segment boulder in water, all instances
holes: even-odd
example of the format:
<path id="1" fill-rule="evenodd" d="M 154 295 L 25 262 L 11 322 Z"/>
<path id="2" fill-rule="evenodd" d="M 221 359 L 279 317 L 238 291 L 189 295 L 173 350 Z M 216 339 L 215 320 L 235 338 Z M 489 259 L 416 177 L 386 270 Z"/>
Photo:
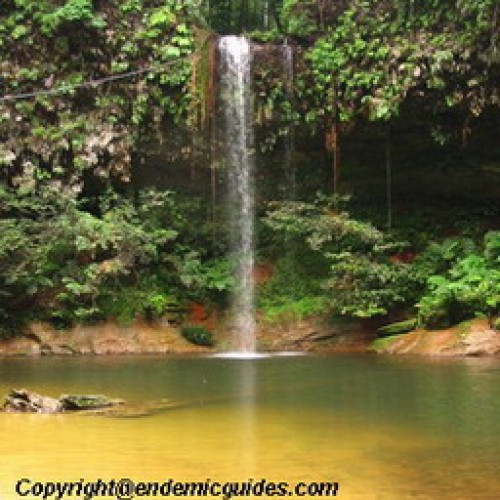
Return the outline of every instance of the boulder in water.
<path id="1" fill-rule="evenodd" d="M 12 389 L 6 397 L 3 407 L 3 411 L 11 413 L 45 413 L 49 414 L 60 413 L 67 411 L 75 411 L 92 410 L 108 408 L 123 404 L 124 400 L 112 399 L 102 395 L 62 395 L 58 399 L 42 395 L 23 389 Z"/>
<path id="2" fill-rule="evenodd" d="M 32 392 L 22 389 L 18 390 L 12 389 L 6 397 L 3 407 L 4 411 L 12 413 L 58 413 L 64 411 L 61 402 L 57 399 Z"/>

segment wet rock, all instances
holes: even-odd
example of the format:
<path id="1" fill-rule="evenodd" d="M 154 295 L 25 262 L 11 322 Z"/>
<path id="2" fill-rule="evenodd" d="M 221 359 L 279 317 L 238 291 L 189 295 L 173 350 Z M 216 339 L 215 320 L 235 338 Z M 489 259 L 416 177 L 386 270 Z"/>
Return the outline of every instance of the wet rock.
<path id="1" fill-rule="evenodd" d="M 20 413 L 58 413 L 64 410 L 63 409 L 61 402 L 57 399 L 32 392 L 22 389 L 18 390 L 12 389 L 6 397 L 3 408 L 4 411 L 11 413 L 19 412 Z"/>
<path id="2" fill-rule="evenodd" d="M 102 395 L 65 395 L 58 398 L 58 399 L 43 395 L 23 389 L 12 389 L 6 397 L 2 410 L 9 413 L 44 413 L 48 414 L 61 413 L 67 411 L 79 411 L 109 408 L 124 404 L 124 400 L 112 399 Z"/>
<path id="3" fill-rule="evenodd" d="M 279 322 L 259 321 L 258 337 L 259 343 L 263 350 L 272 351 L 281 351 L 298 350 L 302 351 L 353 352 L 363 352 L 376 335 L 377 323 L 369 321 L 332 322 L 327 315 L 314 315 L 314 316 L 298 319 L 293 318 L 280 320 Z"/>
<path id="4" fill-rule="evenodd" d="M 63 395 L 56 399 L 23 389 L 12 389 L 6 397 L 2 410 L 9 413 L 43 413 L 47 414 L 72 413 L 77 413 L 92 416 L 98 416 L 118 418 L 138 418 L 151 416 L 165 411 L 186 407 L 186 402 L 163 399 L 155 401 L 132 403 L 127 403 L 121 399 L 116 399 L 101 395 Z"/>
<path id="5" fill-rule="evenodd" d="M 126 401 L 119 399 L 111 399 L 102 395 L 64 395 L 59 398 L 59 401 L 62 406 L 63 411 L 78 411 L 96 409 L 107 408 L 119 405 L 123 405 Z"/>
<path id="6" fill-rule="evenodd" d="M 24 356 L 37 357 L 41 355 L 41 347 L 39 342 L 29 337 L 22 336 L 0 341 L 0 357 L 9 356 Z"/>

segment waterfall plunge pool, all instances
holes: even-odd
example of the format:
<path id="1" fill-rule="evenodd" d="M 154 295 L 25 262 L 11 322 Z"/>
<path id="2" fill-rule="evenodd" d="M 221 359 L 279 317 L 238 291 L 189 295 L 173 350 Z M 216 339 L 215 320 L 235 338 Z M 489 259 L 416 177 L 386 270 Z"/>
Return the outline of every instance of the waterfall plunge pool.
<path id="1" fill-rule="evenodd" d="M 130 477 L 137 481 L 160 481 L 171 478 L 181 481 L 243 481 L 249 478 L 295 483 L 301 481 L 339 481 L 341 499 L 444 499 L 497 498 L 500 487 L 498 468 L 500 461 L 500 411 L 500 361 L 475 359 L 438 361 L 346 355 L 304 356 L 262 358 L 243 362 L 233 359 L 206 357 L 135 357 L 8 359 L 0 363 L 0 392 L 5 393 L 12 387 L 23 387 L 54 396 L 64 393 L 103 393 L 136 402 L 170 399 L 187 404 L 143 418 L 122 418 L 70 414 L 56 415 L 0 414 L 1 441 L 0 498 L 7 500 L 18 498 L 12 489 L 19 478 L 27 477 L 39 481 L 72 481 Z"/>

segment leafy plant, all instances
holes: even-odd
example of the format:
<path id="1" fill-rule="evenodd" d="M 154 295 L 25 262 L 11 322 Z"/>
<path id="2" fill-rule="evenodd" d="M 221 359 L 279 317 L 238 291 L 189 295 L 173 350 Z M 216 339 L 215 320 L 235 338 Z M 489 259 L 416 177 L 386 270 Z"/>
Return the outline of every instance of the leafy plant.
<path id="1" fill-rule="evenodd" d="M 466 255 L 458 256 L 450 262 L 448 269 L 444 270 L 439 274 L 434 274 L 427 279 L 427 290 L 417 305 L 419 313 L 419 321 L 426 326 L 446 326 L 455 324 L 479 314 L 493 316 L 498 315 L 500 308 L 500 232 L 490 232 L 485 236 L 482 250 L 472 251 Z M 450 258 L 450 253 L 445 256 Z"/>
<path id="2" fill-rule="evenodd" d="M 319 195 L 314 203 L 290 202 L 274 204 L 266 216 L 265 223 L 272 229 L 288 239 L 288 243 L 308 251 L 314 259 L 321 263 L 325 271 L 319 282 L 321 292 L 332 313 L 343 316 L 368 317 L 387 314 L 392 308 L 406 304 L 415 298 L 419 283 L 419 277 L 410 265 L 391 261 L 388 257 L 404 244 L 391 241 L 372 225 L 352 219 L 348 213 L 337 208 L 340 200 Z"/>
<path id="3" fill-rule="evenodd" d="M 214 341 L 213 334 L 204 327 L 196 325 L 186 325 L 181 328 L 181 333 L 184 338 L 195 345 L 206 346 L 210 347 L 214 345 Z"/>
<path id="4" fill-rule="evenodd" d="M 393 309 L 397 307 L 410 304 L 417 296 L 419 288 L 419 279 L 411 265 L 391 261 L 383 254 L 375 250 L 371 255 L 349 252 L 343 252 L 329 255 L 331 266 L 330 276 L 326 281 L 324 286 L 330 293 L 330 300 L 333 311 L 337 314 L 363 318 L 386 315 Z"/>
<path id="5" fill-rule="evenodd" d="M 284 252 L 272 268 L 272 273 L 269 279 L 258 288 L 258 307 L 263 312 L 265 319 L 272 321 L 290 318 L 298 319 L 327 311 L 327 305 L 321 285 L 324 274 L 328 269 L 324 262 L 306 249 L 295 248 L 290 252 Z"/>
<path id="6" fill-rule="evenodd" d="M 223 264 L 204 264 L 202 254 L 196 245 L 205 246 L 200 232 L 196 241 L 191 237 L 186 218 L 188 212 L 187 205 L 175 201 L 171 192 L 143 191 L 134 201 L 110 192 L 100 197 L 97 211 L 84 210 L 85 205 L 97 205 L 88 200 L 78 201 L 73 190 L 47 184 L 35 194 L 3 189 L 0 193 L 3 210 L 0 220 L 0 292 L 4 298 L 0 310 L 5 321 L 15 318 L 19 310 L 29 307 L 35 317 L 47 318 L 64 327 L 75 321 L 88 321 L 112 316 L 126 323 L 138 315 L 153 318 L 179 308 L 181 302 L 192 296 L 202 296 L 208 300 L 213 289 L 222 294 L 229 285 L 229 279 L 225 273 Z M 191 262 L 193 255 L 197 255 L 197 268 L 187 272 L 184 263 Z"/>
<path id="7" fill-rule="evenodd" d="M 98 177 L 119 177 L 124 180 L 129 179 L 133 151 L 141 137 L 146 136 L 163 121 L 174 121 L 188 128 L 193 99 L 190 93 L 191 65 L 190 56 L 193 52 L 195 35 L 192 21 L 196 15 L 189 12 L 191 7 L 201 8 L 196 0 L 187 2 L 130 0 L 126 2 L 95 2 L 91 0 L 40 1 L 20 0 L 15 2 L 3 2 L 0 14 L 0 50 L 3 56 L 2 94 L 14 94 L 34 91 L 39 94 L 30 99 L 1 102 L 0 125 L 2 174 L 15 184 L 18 177 L 28 178 L 36 170 L 43 170 L 45 175 L 65 182 L 79 180 L 82 171 L 86 170 Z M 134 78 L 104 86 L 84 82 L 105 79 L 130 70 L 139 72 Z M 151 71 L 141 71 L 152 66 Z"/>
<path id="8" fill-rule="evenodd" d="M 188 290 L 192 291 L 191 298 L 199 300 L 207 300 L 209 295 L 212 293 L 219 295 L 231 290 L 234 286 L 234 279 L 232 271 L 233 265 L 227 258 L 216 259 L 209 261 L 202 261 L 202 257 L 199 252 L 193 251 L 182 256 L 182 259 L 176 259 L 176 266 L 179 272 L 179 276 L 182 283 Z"/>
<path id="9" fill-rule="evenodd" d="M 92 27 L 97 28 L 104 28 L 106 24 L 103 18 L 95 16 L 93 4 L 93 0 L 68 0 L 61 6 L 56 8 L 52 11 L 41 16 L 41 31 L 46 35 L 50 35 L 58 29 L 63 23 L 82 22 L 89 22 Z"/>

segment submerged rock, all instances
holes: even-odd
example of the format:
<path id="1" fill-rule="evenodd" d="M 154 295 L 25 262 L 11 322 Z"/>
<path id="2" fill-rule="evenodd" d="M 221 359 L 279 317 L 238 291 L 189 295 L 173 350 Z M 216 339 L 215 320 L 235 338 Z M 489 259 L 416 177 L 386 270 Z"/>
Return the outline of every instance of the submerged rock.
<path id="1" fill-rule="evenodd" d="M 186 403 L 178 401 L 161 400 L 151 402 L 131 404 L 127 404 L 105 408 L 95 409 L 90 409 L 84 414 L 99 416 L 118 418 L 136 418 L 149 417 L 165 411 L 187 407 Z"/>
<path id="2" fill-rule="evenodd" d="M 112 399 L 102 395 L 63 395 L 57 399 L 22 389 L 12 389 L 6 397 L 2 408 L 4 412 L 15 413 L 44 413 L 48 414 L 61 413 L 67 411 L 73 411 L 94 410 L 114 407 L 118 405 L 124 404 L 124 400 Z"/>
<path id="3" fill-rule="evenodd" d="M 1 411 L 12 413 L 42 413 L 47 414 L 70 413 L 121 418 L 135 418 L 151 416 L 161 412 L 186 406 L 185 402 L 162 399 L 157 401 L 136 403 L 131 404 L 119 399 L 113 399 L 103 395 L 63 395 L 56 399 L 23 389 L 12 389 L 6 397 Z"/>
<path id="4" fill-rule="evenodd" d="M 108 408 L 110 407 L 124 404 L 124 400 L 118 399 L 111 399 L 102 395 L 64 395 L 59 398 L 60 403 L 62 404 L 63 410 L 74 411 Z"/>

